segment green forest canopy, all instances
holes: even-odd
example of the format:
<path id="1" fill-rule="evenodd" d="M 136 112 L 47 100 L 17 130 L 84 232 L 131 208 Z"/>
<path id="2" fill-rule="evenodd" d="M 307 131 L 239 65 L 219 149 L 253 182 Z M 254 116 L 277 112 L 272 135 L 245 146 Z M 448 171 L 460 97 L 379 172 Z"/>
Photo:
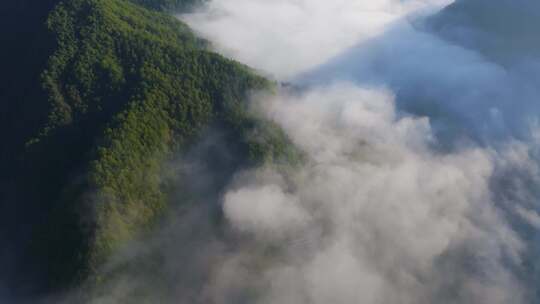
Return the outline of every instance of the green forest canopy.
<path id="1" fill-rule="evenodd" d="M 274 85 L 247 67 L 209 51 L 204 41 L 196 37 L 186 25 L 166 14 L 150 10 L 125 0 L 73 0 L 56 3 L 42 3 L 41 14 L 30 16 L 28 20 L 42 19 L 43 23 L 29 21 L 24 35 L 13 36 L 11 46 L 1 54 L 19 63 L 6 70 L 1 78 L 12 85 L 2 87 L 0 98 L 6 118 L 0 122 L 7 143 L 1 150 L 2 181 L 10 183 L 0 193 L 5 218 L 25 218 L 30 225 L 8 220 L 3 222 L 6 232 L 23 231 L 17 246 L 23 252 L 30 253 L 19 257 L 29 267 L 18 273 L 33 272 L 46 283 L 44 290 L 56 290 L 76 285 L 91 278 L 100 283 L 100 266 L 123 244 L 151 227 L 167 209 L 170 202 L 167 184 L 163 177 L 164 165 L 176 155 L 185 151 L 209 128 L 217 125 L 224 132 L 242 160 L 239 166 L 252 166 L 268 162 L 294 159 L 298 157 L 282 131 L 271 123 L 248 112 L 246 102 L 251 91 L 269 89 Z M 155 9 L 178 9 L 193 1 L 141 1 L 136 2 Z M 39 45 L 33 52 L 18 52 Z"/>

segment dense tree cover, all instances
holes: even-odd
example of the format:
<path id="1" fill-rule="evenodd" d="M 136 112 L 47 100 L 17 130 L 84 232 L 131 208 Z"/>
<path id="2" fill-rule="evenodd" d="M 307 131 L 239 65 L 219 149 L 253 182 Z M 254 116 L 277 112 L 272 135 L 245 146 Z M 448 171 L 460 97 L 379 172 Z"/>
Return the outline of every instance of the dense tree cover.
<path id="1" fill-rule="evenodd" d="M 6 168 L 4 178 L 12 182 L 0 195 L 4 217 L 24 219 L 4 224 L 9 234 L 18 231 L 16 248 L 22 252 L 19 263 L 25 263 L 28 271 L 16 269 L 25 279 L 29 270 L 39 269 L 38 276 L 47 282 L 46 290 L 64 288 L 91 278 L 95 282 L 100 282 L 100 267 L 112 253 L 124 243 L 150 228 L 170 204 L 168 183 L 164 179 L 165 165 L 173 156 L 188 150 L 207 129 L 217 126 L 225 134 L 240 160 L 236 167 L 251 166 L 270 161 L 294 158 L 296 154 L 281 130 L 248 112 L 246 102 L 250 91 L 270 88 L 272 84 L 255 74 L 247 67 L 222 57 L 205 49 L 206 43 L 193 35 L 186 25 L 165 14 L 151 11 L 125 0 L 71 0 L 58 3 L 41 21 L 32 23 L 37 33 L 43 24 L 43 48 L 34 50 L 37 64 L 25 66 L 21 74 L 35 75 L 28 79 L 21 78 L 15 87 L 4 90 L 0 100 L 10 119 L 2 121 L 3 132 L 13 130 L 1 163 Z M 12 43 L 21 48 L 30 47 L 28 41 L 13 36 Z M 14 51 L 4 56 L 16 56 Z"/>
<path id="2" fill-rule="evenodd" d="M 204 2 L 206 0 L 130 0 L 133 2 L 145 6 L 145 7 L 157 10 L 174 11 L 182 11 L 191 9 L 196 6 Z"/>

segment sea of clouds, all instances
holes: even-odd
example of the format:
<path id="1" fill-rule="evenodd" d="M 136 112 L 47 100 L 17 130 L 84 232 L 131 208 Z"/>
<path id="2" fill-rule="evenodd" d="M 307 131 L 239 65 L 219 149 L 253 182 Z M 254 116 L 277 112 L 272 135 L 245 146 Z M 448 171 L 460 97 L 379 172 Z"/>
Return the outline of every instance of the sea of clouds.
<path id="1" fill-rule="evenodd" d="M 256 98 L 256 109 L 280 125 L 307 156 L 307 162 L 292 173 L 267 167 L 239 174 L 222 198 L 224 215 L 234 231 L 249 240 L 224 257 L 213 269 L 204 294 L 216 303 L 317 303 L 532 303 L 537 295 L 535 280 L 538 276 L 534 260 L 540 222 L 538 198 L 539 88 L 537 60 L 523 55 L 518 66 L 495 60 L 481 48 L 459 43 L 440 34 L 440 23 L 446 32 L 459 27 L 453 34 L 475 31 L 474 25 L 452 23 L 441 13 L 452 1 L 427 1 L 213 0 L 198 12 L 181 17 L 221 53 L 254 67 L 274 79 L 292 84 L 273 96 Z M 496 12 L 497 4 L 480 0 L 470 0 L 461 14 L 479 15 L 479 9 Z M 502 37 L 488 32 L 485 39 Z M 439 25 L 438 31 L 431 27 L 435 20 Z"/>

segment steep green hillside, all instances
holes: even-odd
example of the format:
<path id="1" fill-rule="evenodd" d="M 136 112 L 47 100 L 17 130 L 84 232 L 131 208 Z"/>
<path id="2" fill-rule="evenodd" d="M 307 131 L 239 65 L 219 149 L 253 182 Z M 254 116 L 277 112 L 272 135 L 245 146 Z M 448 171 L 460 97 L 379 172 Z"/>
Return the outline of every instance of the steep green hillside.
<path id="1" fill-rule="evenodd" d="M 183 11 L 187 9 L 190 9 L 199 4 L 203 3 L 206 0 L 130 0 L 133 2 L 144 6 L 148 8 L 157 10 L 174 11 Z"/>
<path id="2" fill-rule="evenodd" d="M 42 65 L 25 66 L 26 71 L 40 76 L 17 84 L 18 91 L 8 87 L 0 100 L 7 109 L 17 102 L 25 105 L 5 113 L 14 119 L 2 122 L 4 130 L 14 130 L 9 146 L 4 148 L 1 164 L 7 168 L 3 177 L 11 183 L 0 195 L 4 217 L 23 219 L 3 222 L 9 234 L 18 236 L 14 246 L 21 254 L 16 263 L 26 266 L 15 271 L 22 276 L 16 285 L 27 285 L 27 272 L 43 283 L 38 290 L 56 290 L 75 285 L 89 278 L 100 282 L 100 266 L 123 244 L 151 228 L 169 206 L 171 177 L 164 174 L 168 161 L 187 150 L 210 129 L 219 129 L 234 148 L 237 169 L 287 157 L 294 157 L 294 153 L 283 133 L 273 125 L 249 114 L 245 108 L 250 91 L 270 88 L 272 84 L 255 74 L 248 68 L 205 49 L 205 42 L 195 37 L 184 24 L 162 13 L 151 11 L 125 0 L 71 0 L 61 2 L 51 11 L 43 24 L 46 29 L 46 49 L 37 51 L 36 58 L 47 58 Z M 23 46 L 28 41 L 18 41 Z"/>

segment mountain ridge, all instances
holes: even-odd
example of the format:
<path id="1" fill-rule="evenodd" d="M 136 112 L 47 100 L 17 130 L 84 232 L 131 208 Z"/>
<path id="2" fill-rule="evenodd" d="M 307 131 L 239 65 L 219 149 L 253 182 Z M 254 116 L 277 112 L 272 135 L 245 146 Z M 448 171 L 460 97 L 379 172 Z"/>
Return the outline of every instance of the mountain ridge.
<path id="1" fill-rule="evenodd" d="M 238 154 L 232 170 L 294 156 L 287 138 L 279 128 L 248 111 L 247 102 L 252 91 L 271 90 L 272 83 L 254 73 L 250 68 L 209 51 L 204 41 L 194 36 L 186 25 L 166 14 L 150 10 L 124 0 L 74 0 L 58 2 L 50 12 L 45 23 L 50 54 L 37 54 L 48 59 L 43 69 L 38 65 L 28 67 L 29 71 L 40 76 L 38 85 L 36 79 L 23 81 L 12 90 L 14 98 L 0 97 L 5 107 L 11 107 L 14 100 L 27 106 L 4 113 L 17 119 L 4 122 L 4 130 L 14 130 L 14 142 L 7 147 L 1 164 L 7 168 L 1 181 L 10 181 L 0 197 L 5 215 L 5 234 L 18 239 L 9 250 L 21 253 L 13 270 L 18 276 L 13 285 L 24 286 L 40 285 L 29 289 L 36 293 L 56 291 L 77 286 L 88 280 L 100 283 L 100 267 L 119 247 L 154 225 L 168 207 L 168 181 L 163 178 L 164 166 L 173 156 L 186 151 L 208 130 L 217 125 Z M 26 116 L 33 117 L 34 124 L 12 127 Z M 19 293 L 28 293 L 27 287 Z"/>

